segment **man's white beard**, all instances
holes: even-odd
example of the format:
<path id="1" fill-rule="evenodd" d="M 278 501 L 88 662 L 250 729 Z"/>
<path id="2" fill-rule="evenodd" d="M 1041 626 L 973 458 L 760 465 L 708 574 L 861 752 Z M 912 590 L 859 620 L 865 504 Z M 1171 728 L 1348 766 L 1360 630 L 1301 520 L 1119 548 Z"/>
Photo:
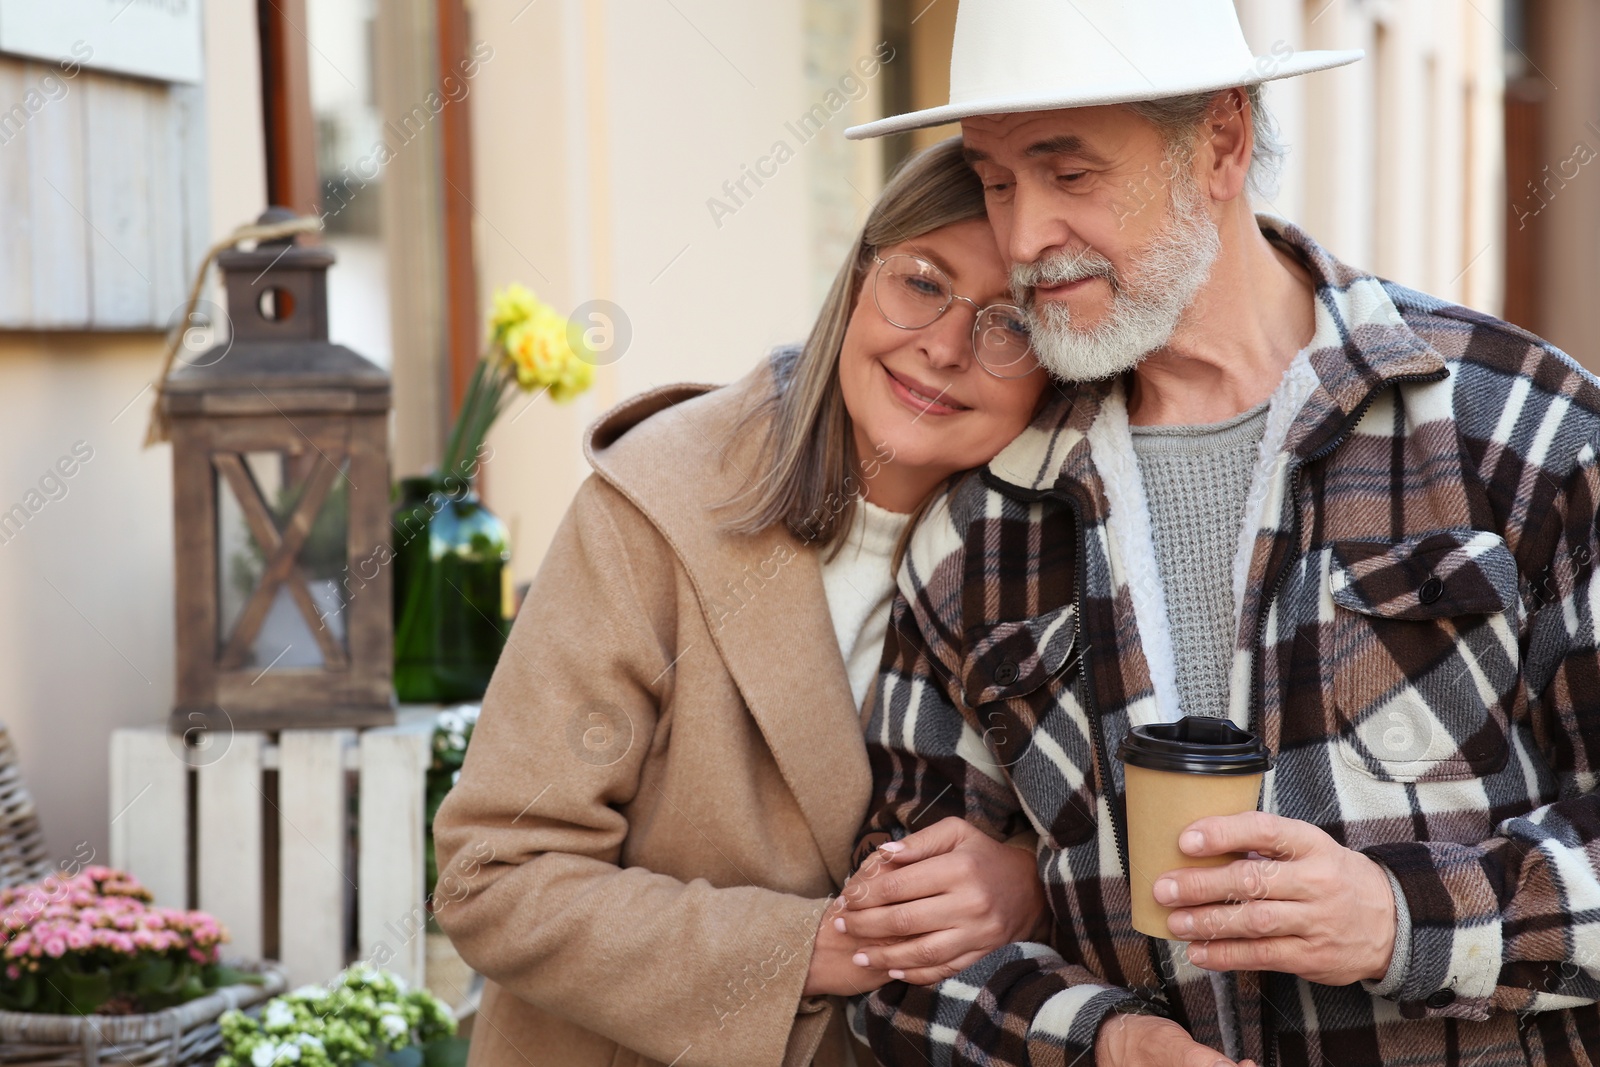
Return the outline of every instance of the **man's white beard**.
<path id="1" fill-rule="evenodd" d="M 1040 363 L 1058 378 L 1070 381 L 1091 381 L 1113 377 L 1132 369 L 1148 355 L 1167 344 L 1207 278 L 1221 248 L 1220 235 L 1193 174 L 1185 167 L 1179 169 L 1171 185 L 1171 213 L 1159 233 L 1133 257 L 1131 267 L 1120 276 L 1107 258 L 1088 247 L 1077 253 L 1061 252 L 1032 263 L 1014 265 L 1011 274 L 1012 286 L 1029 313 L 1033 350 Z M 1098 324 L 1074 328 L 1068 306 L 1059 302 L 1035 303 L 1033 287 L 1104 276 L 1112 290 L 1112 303 Z"/>

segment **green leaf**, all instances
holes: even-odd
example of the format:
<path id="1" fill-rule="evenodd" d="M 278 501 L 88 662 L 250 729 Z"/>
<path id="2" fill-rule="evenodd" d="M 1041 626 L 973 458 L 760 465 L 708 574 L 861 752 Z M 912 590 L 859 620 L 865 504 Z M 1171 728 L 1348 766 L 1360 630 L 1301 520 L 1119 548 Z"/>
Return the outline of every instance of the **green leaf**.
<path id="1" fill-rule="evenodd" d="M 239 984 L 263 985 L 265 981 L 264 976 L 258 973 L 239 969 L 220 964 L 210 965 L 211 973 L 206 975 L 207 984 L 213 988 Z"/>
<path id="2" fill-rule="evenodd" d="M 24 972 L 17 980 L 0 983 L 0 1006 L 10 1010 L 27 1011 L 33 1009 L 39 998 L 39 986 L 36 976 L 31 972 Z"/>
<path id="3" fill-rule="evenodd" d="M 112 994 L 111 975 L 107 970 L 101 969 L 93 972 L 66 972 L 59 975 L 61 988 L 72 1010 L 84 1014 L 93 1014 Z"/>
<path id="4" fill-rule="evenodd" d="M 171 985 L 174 979 L 175 966 L 172 960 L 164 958 L 147 959 L 143 966 L 139 968 L 134 977 L 133 986 L 136 993 L 145 994 L 161 991 L 170 991 L 167 987 Z"/>

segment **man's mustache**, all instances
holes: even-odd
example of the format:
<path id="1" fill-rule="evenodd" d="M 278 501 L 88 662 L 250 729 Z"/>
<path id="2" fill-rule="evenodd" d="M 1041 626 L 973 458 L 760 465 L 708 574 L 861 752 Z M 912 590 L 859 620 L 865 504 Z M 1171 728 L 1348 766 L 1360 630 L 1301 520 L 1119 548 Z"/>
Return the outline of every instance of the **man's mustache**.
<path id="1" fill-rule="evenodd" d="M 1029 263 L 1014 264 L 1010 273 L 1010 281 L 1014 296 L 1025 308 L 1032 305 L 1035 287 L 1075 282 L 1095 277 L 1106 277 L 1115 291 L 1119 286 L 1114 266 L 1107 258 L 1093 249 L 1087 247 L 1077 252 L 1059 252 Z"/>

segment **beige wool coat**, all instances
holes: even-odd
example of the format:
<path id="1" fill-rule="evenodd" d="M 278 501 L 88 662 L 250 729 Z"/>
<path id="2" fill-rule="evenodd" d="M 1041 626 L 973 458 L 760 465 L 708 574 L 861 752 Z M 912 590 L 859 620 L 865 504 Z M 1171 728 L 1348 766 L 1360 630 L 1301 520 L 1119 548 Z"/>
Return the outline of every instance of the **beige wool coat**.
<path id="1" fill-rule="evenodd" d="M 466 961 L 487 978 L 468 1067 L 673 1064 L 737 1066 L 872 1063 L 846 1030 L 839 1001 L 801 996 L 821 907 L 844 881 L 871 782 L 859 723 L 821 584 L 818 552 L 779 530 L 747 537 L 723 532 L 710 508 L 742 487 L 755 468 L 759 435 L 730 433 L 739 412 L 769 381 L 764 367 L 729 388 L 673 385 L 625 402 L 591 428 L 586 451 L 595 473 L 582 485 L 523 604 L 485 699 L 463 772 L 434 821 L 441 877 L 435 895 L 437 918 Z"/>

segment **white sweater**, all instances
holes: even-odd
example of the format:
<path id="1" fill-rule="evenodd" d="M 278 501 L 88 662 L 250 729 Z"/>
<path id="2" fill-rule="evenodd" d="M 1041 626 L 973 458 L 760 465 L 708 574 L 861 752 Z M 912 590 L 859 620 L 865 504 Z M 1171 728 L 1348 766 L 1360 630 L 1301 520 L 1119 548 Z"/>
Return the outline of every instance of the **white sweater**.
<path id="1" fill-rule="evenodd" d="M 822 578 L 825 594 L 853 696 L 859 710 L 875 678 L 885 640 L 895 583 L 891 567 L 893 551 L 910 516 L 891 512 L 860 499 L 852 523 L 832 559 L 826 558 L 834 546 L 823 550 Z"/>

